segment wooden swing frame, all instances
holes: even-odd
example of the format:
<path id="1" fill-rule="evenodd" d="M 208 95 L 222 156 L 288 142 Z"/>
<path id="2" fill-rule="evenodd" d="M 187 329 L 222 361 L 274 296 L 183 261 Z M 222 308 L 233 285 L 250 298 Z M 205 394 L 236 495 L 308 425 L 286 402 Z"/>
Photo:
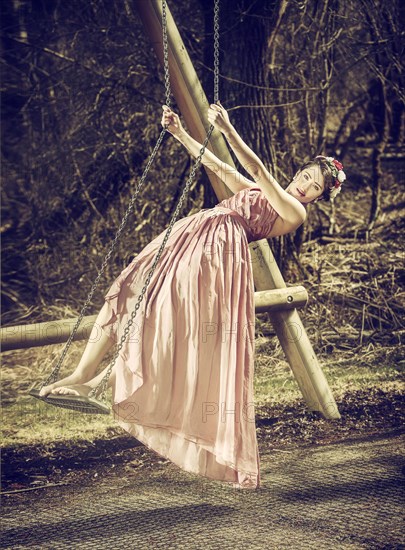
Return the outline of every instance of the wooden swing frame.
<path id="1" fill-rule="evenodd" d="M 320 412 L 325 418 L 332 419 L 341 418 L 334 398 L 299 316 L 297 309 L 286 309 L 281 311 L 269 311 L 269 315 L 281 345 L 307 405 L 310 410 Z M 167 28 L 169 44 L 169 62 L 173 95 L 192 137 L 201 143 L 207 132 L 207 123 L 206 115 L 209 105 L 208 101 L 171 13 L 168 8 L 167 13 Z M 252 260 L 254 281 L 257 291 L 283 289 L 287 287 L 266 239 L 249 243 Z M 159 60 L 163 66 L 163 52 L 160 39 L 162 32 L 162 10 L 159 0 L 135 0 L 134 4 Z M 212 135 L 208 147 L 218 158 L 230 165 L 235 167 L 225 140 L 220 132 L 215 130 Z M 205 168 L 219 202 L 233 194 L 221 180 L 207 168 Z"/>

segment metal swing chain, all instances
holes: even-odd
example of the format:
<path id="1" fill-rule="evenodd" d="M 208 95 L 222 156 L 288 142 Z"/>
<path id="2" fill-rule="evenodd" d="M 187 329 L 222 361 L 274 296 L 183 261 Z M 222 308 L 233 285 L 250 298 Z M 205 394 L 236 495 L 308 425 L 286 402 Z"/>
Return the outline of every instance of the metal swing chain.
<path id="1" fill-rule="evenodd" d="M 214 7 L 214 103 L 219 103 L 219 0 L 215 0 Z"/>
<path id="2" fill-rule="evenodd" d="M 173 227 L 180 213 L 184 201 L 188 194 L 189 189 L 194 178 L 196 171 L 200 164 L 214 127 L 211 124 L 183 191 L 159 249 L 154 259 L 153 263 L 130 318 L 126 324 L 120 342 L 106 373 L 100 383 L 89 392 L 88 397 L 95 397 L 100 391 L 101 397 L 105 399 L 105 393 L 110 375 L 132 325 L 151 279 L 164 249 Z M 219 102 L 219 0 L 215 0 L 214 13 L 214 103 Z M 163 29 L 163 37 L 166 89 L 170 86 L 169 76 L 167 31 L 166 27 L 167 23 L 165 8 L 165 0 L 163 0 L 163 15 L 162 19 Z M 168 96 L 166 93 L 166 103 L 169 107 Z"/>
<path id="3" fill-rule="evenodd" d="M 171 98 L 171 91 L 170 76 L 168 56 L 168 47 L 167 22 L 166 4 L 166 0 L 162 0 L 162 32 L 163 30 L 162 39 L 163 43 L 164 65 L 165 93 L 166 99 L 166 105 L 170 108 Z"/>
<path id="4" fill-rule="evenodd" d="M 135 202 L 142 188 L 147 175 L 168 129 L 163 128 L 156 143 L 141 177 L 122 220 L 119 228 L 116 233 L 115 237 L 109 250 L 105 257 L 100 270 L 92 286 L 88 296 L 75 325 L 68 339 L 57 364 L 48 377 L 44 380 L 40 386 L 41 388 L 54 382 L 58 377 L 59 372 L 68 351 L 89 304 L 102 276 L 126 224 Z M 164 48 L 165 80 L 165 86 L 166 104 L 170 107 L 170 100 L 171 93 L 168 62 L 168 51 L 167 28 L 166 0 L 162 0 L 163 39 Z"/>

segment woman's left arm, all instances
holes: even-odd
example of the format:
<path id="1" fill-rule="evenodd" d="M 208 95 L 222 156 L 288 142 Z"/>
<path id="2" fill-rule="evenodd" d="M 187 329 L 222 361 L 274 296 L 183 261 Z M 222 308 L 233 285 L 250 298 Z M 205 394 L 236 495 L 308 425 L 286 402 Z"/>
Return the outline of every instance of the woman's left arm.
<path id="1" fill-rule="evenodd" d="M 246 170 L 253 178 L 257 185 L 268 198 L 270 203 L 281 219 L 278 223 L 280 234 L 284 234 L 295 230 L 306 220 L 306 212 L 304 206 L 296 199 L 286 192 L 265 167 L 263 163 L 257 155 L 247 145 L 230 122 L 227 112 L 221 105 L 211 104 L 208 113 L 208 120 L 219 130 L 223 133 L 239 161 Z"/>

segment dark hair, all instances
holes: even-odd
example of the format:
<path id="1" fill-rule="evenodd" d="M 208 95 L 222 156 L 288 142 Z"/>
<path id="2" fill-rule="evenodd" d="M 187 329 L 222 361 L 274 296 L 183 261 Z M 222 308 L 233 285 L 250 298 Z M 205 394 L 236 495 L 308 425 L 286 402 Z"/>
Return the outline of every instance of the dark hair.
<path id="1" fill-rule="evenodd" d="M 299 172 L 311 166 L 319 166 L 322 174 L 324 178 L 324 190 L 320 198 L 326 201 L 330 201 L 330 192 L 334 185 L 335 179 L 329 166 L 326 160 L 322 158 L 314 158 L 304 163 L 299 169 Z"/>

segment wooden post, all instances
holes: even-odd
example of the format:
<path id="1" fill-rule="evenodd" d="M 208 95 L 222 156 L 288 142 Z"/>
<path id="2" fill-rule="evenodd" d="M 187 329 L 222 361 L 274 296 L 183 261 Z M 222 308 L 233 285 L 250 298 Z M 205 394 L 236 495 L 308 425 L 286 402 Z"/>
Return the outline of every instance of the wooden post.
<path id="1" fill-rule="evenodd" d="M 319 411 L 325 418 L 341 418 L 333 396 L 298 314 L 296 310 L 269 314 L 281 344 L 307 405 L 310 410 Z M 169 9 L 167 8 L 170 74 L 172 90 L 190 133 L 195 139 L 202 143 L 208 130 L 207 112 L 209 104 Z M 256 290 L 263 290 L 285 288 L 285 283 L 266 239 L 249 244 L 253 265 L 253 272 Z M 161 0 L 133 0 L 157 56 L 163 67 L 162 26 L 162 11 Z M 222 160 L 233 166 L 234 165 L 225 141 L 221 133 L 214 130 L 208 147 Z M 210 171 L 206 171 L 219 201 L 229 197 L 233 193 Z"/>
<path id="2" fill-rule="evenodd" d="M 72 331 L 77 321 L 77 318 L 71 318 L 60 320 L 24 325 L 5 327 L 0 329 L 1 352 L 17 349 L 22 349 L 66 342 Z M 273 311 L 278 311 L 302 307 L 307 303 L 308 297 L 307 293 L 304 287 L 298 286 L 279 289 L 255 292 L 255 309 L 257 313 Z M 74 337 L 74 341 L 85 340 L 89 339 L 92 329 L 97 318 L 97 314 L 83 317 L 82 321 Z"/>

